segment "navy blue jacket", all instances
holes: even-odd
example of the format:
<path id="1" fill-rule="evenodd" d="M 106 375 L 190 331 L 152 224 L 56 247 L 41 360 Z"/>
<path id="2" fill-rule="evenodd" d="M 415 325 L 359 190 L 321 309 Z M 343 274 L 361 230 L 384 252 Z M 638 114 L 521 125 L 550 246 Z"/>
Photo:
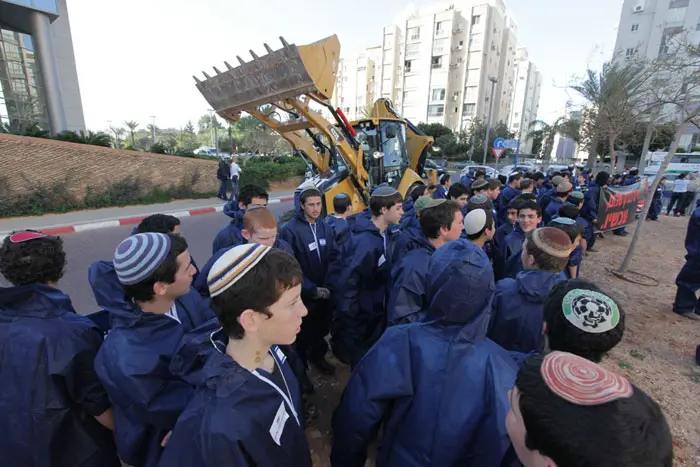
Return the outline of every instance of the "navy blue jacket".
<path id="1" fill-rule="evenodd" d="M 574 278 L 578 278 L 580 274 L 580 267 L 582 263 L 583 259 L 583 250 L 580 244 L 571 252 L 565 273 L 568 279 Z M 568 267 L 575 267 L 578 266 L 577 274 L 576 277 L 571 277 L 569 271 Z"/>
<path id="2" fill-rule="evenodd" d="M 246 211 L 238 210 L 229 214 L 233 218 L 230 223 L 218 232 L 213 242 L 212 249 L 212 254 L 224 248 L 229 248 L 246 242 L 242 235 L 243 223 L 243 217 Z"/>
<path id="3" fill-rule="evenodd" d="M 545 226 L 552 220 L 559 217 L 559 209 L 566 203 L 560 199 L 556 197 L 552 197 L 546 208 L 543 212 L 543 222 Z"/>
<path id="4" fill-rule="evenodd" d="M 341 334 L 337 336 L 338 340 L 348 353 L 353 366 L 379 337 L 386 326 L 386 303 L 391 285 L 390 280 L 392 264 L 393 237 L 387 230 L 383 236 L 371 220 L 358 219 L 354 227 L 351 250 L 352 254 L 345 259 L 342 283 L 338 299 L 338 311 L 334 319 L 334 329 L 338 329 Z"/>
<path id="5" fill-rule="evenodd" d="M 685 242 L 685 246 L 687 253 L 685 257 L 688 262 L 700 266 L 700 201 L 698 201 L 696 208 L 690 217 Z"/>
<path id="6" fill-rule="evenodd" d="M 239 245 L 248 243 L 244 238 L 243 241 L 216 251 L 212 257 L 205 264 L 199 274 L 195 279 L 194 276 L 192 286 L 201 296 L 207 298 L 210 296 L 207 282 L 207 278 L 211 269 L 216 261 L 229 249 Z M 288 243 L 278 237 L 273 246 L 287 252 L 293 256 L 293 252 Z"/>
<path id="7" fill-rule="evenodd" d="M 513 232 L 515 226 L 507 221 L 500 225 L 497 229 L 492 242 L 494 247 L 493 252 L 493 259 L 494 277 L 498 280 L 502 278 L 506 260 L 505 253 L 506 237 Z"/>
<path id="8" fill-rule="evenodd" d="M 387 310 L 387 317 L 388 325 L 405 324 L 416 321 L 421 319 L 421 312 L 427 309 L 427 300 L 425 291 L 426 285 L 426 279 L 430 258 L 435 249 L 428 239 L 421 233 L 421 237 L 414 237 L 411 242 L 416 246 L 399 260 L 394 266 L 391 273 L 393 286 L 389 295 Z"/>
<path id="9" fill-rule="evenodd" d="M 211 321 L 183 340 L 171 363 L 171 372 L 197 387 L 187 407 L 180 416 L 161 458 L 160 465 L 164 467 L 175 467 L 264 466 L 312 467 L 311 458 L 305 434 L 300 393 L 296 379 L 283 352 L 276 346 L 270 349 L 283 385 L 277 386 L 274 376 L 261 369 L 252 372 L 242 367 L 225 353 L 227 338 L 221 330 L 217 331 L 218 323 Z"/>
<path id="10" fill-rule="evenodd" d="M 546 298 L 555 284 L 566 279 L 563 273 L 555 273 L 539 270 L 527 270 L 519 273 L 515 279 L 507 278 L 502 280 L 497 283 L 492 315 L 489 327 L 488 336 L 506 350 L 528 353 L 534 351 L 542 352 L 544 348 L 543 325 L 543 307 Z"/>
<path id="11" fill-rule="evenodd" d="M 642 179 L 638 176 L 636 176 L 628 175 L 624 177 L 622 181 L 621 186 L 629 186 L 634 184 L 640 181 Z"/>
<path id="12" fill-rule="evenodd" d="M 447 191 L 442 185 L 438 184 L 433 194 L 433 198 L 436 199 L 447 199 Z"/>
<path id="13" fill-rule="evenodd" d="M 582 209 L 581 207 L 580 215 L 584 218 L 590 222 L 597 219 L 599 200 L 600 195 L 601 187 L 596 184 L 592 184 L 584 194 L 584 203 Z"/>
<path id="14" fill-rule="evenodd" d="M 556 188 L 551 187 L 545 190 L 541 192 L 541 193 L 538 197 L 538 202 L 543 212 L 543 213 L 552 199 L 556 197 Z"/>
<path id="15" fill-rule="evenodd" d="M 482 250 L 468 242 L 456 240 L 437 250 L 432 256 L 428 277 L 429 310 L 425 322 L 390 327 L 359 363 L 349 381 L 333 418 L 334 439 L 331 460 L 333 467 L 359 467 L 364 465 L 367 447 L 374 439 L 382 423 L 382 437 L 376 463 L 378 467 L 458 466 L 499 467 L 510 446 L 504 420 L 509 409 L 508 392 L 513 386 L 517 370 L 516 363 L 507 352 L 485 337 L 489 319 L 494 288 L 491 266 Z"/>
<path id="16" fill-rule="evenodd" d="M 511 186 L 507 186 L 501 191 L 498 206 L 498 219 L 499 223 L 506 222 L 507 220 L 507 207 L 510 202 L 516 197 L 521 194 L 521 190 L 513 188 Z"/>
<path id="17" fill-rule="evenodd" d="M 331 229 L 333 234 L 333 247 L 329 255 L 329 263 L 326 281 L 332 290 L 337 290 L 340 285 L 340 281 L 342 277 L 344 258 L 350 254 L 352 235 L 349 224 L 346 219 L 338 218 L 333 215 L 327 215 L 324 221 Z"/>
<path id="18" fill-rule="evenodd" d="M 327 279 L 328 270 L 334 246 L 334 233 L 330 226 L 318 218 L 314 224 L 309 223 L 305 218 L 303 211 L 299 210 L 294 218 L 284 225 L 281 230 L 279 236 L 290 245 L 294 255 L 301 267 L 303 275 L 302 290 L 302 298 L 307 299 L 315 299 L 318 287 L 325 287 L 329 285 Z"/>
<path id="19" fill-rule="evenodd" d="M 502 274 L 499 278 L 515 278 L 519 272 L 523 270 L 521 255 L 523 243 L 526 237 L 526 236 L 518 223 L 516 223 L 512 232 L 506 236 L 505 241 L 502 247 L 499 247 L 499 253 L 504 260 L 504 264 Z"/>
<path id="20" fill-rule="evenodd" d="M 3 465 L 29 467 L 75 466 L 80 467 L 120 467 L 111 431 L 99 424 L 94 418 L 109 409 L 112 405 L 94 370 L 93 362 L 102 342 L 102 333 L 89 319 L 76 314 L 69 297 L 59 290 L 42 283 L 0 289 L 0 419 L 0 457 Z"/>
<path id="21" fill-rule="evenodd" d="M 166 434 L 173 428 L 178 417 L 190 398 L 193 389 L 188 383 L 170 373 L 169 366 L 172 355 L 184 333 L 193 329 L 213 317 L 213 312 L 201 303 L 205 303 L 194 289 L 176 301 L 177 311 L 182 324 L 167 316 L 142 312 L 137 306 L 126 299 L 111 262 L 97 262 L 89 267 L 89 280 L 98 305 L 110 313 L 112 329 L 106 338 L 95 360 L 95 369 L 114 406 L 115 424 L 115 437 L 120 458 L 127 464 L 139 467 L 157 465 L 162 450 L 160 444 Z"/>

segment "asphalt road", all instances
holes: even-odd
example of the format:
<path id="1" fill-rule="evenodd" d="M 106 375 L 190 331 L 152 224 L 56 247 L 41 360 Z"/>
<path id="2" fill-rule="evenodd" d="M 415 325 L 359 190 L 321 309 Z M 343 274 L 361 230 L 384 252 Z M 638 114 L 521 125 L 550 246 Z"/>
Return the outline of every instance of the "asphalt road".
<path id="1" fill-rule="evenodd" d="M 67 266 L 65 274 L 59 284 L 59 288 L 70 296 L 76 311 L 80 314 L 87 314 L 98 310 L 87 276 L 88 267 L 93 263 L 100 260 L 110 260 L 118 244 L 129 235 L 134 226 L 124 226 L 67 234 L 62 236 L 67 257 Z M 213 240 L 217 233 L 231 220 L 222 213 L 213 213 L 204 215 L 183 218 L 181 227 L 183 236 L 187 239 L 190 253 L 200 267 L 210 258 Z M 279 216 L 293 207 L 293 202 L 271 204 L 270 208 L 275 215 Z M 10 285 L 0 274 L 0 286 L 5 287 Z"/>

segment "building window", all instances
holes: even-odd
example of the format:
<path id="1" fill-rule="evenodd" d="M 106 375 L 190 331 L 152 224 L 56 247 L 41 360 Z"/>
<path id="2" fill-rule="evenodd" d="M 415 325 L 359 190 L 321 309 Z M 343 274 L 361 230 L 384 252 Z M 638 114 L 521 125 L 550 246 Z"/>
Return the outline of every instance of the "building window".
<path id="1" fill-rule="evenodd" d="M 633 57 L 635 53 L 635 49 L 633 48 L 627 48 L 625 53 L 625 57 L 628 58 L 629 58 Z"/>
<path id="2" fill-rule="evenodd" d="M 633 24 L 630 31 L 635 32 L 639 30 L 639 24 Z"/>
<path id="3" fill-rule="evenodd" d="M 414 44 L 407 44 L 406 47 L 406 59 L 418 57 L 419 53 L 419 48 L 420 44 L 416 43 L 412 43 Z"/>
<path id="4" fill-rule="evenodd" d="M 431 68 L 434 69 L 438 69 L 442 68 L 442 56 L 433 56 L 431 60 Z"/>
<path id="5" fill-rule="evenodd" d="M 698 25 L 697 23 L 696 30 L 699 31 L 700 31 L 700 17 L 698 20 Z"/>
<path id="6" fill-rule="evenodd" d="M 481 16 L 479 15 L 474 15 L 476 16 L 472 16 L 471 25 L 474 26 L 478 25 L 480 24 Z"/>
<path id="7" fill-rule="evenodd" d="M 474 116 L 475 114 L 476 108 L 476 104 L 464 104 L 463 107 L 463 116 L 468 117 Z"/>
<path id="8" fill-rule="evenodd" d="M 518 123 L 514 123 L 513 126 L 513 128 L 517 130 L 518 128 L 519 130 L 520 124 Z"/>
<path id="9" fill-rule="evenodd" d="M 413 28 L 408 28 L 408 34 L 409 40 L 419 40 L 420 38 L 420 27 L 411 27 Z"/>
<path id="10" fill-rule="evenodd" d="M 669 46 L 672 38 L 677 35 L 683 32 L 683 27 L 669 27 L 664 29 L 662 36 L 659 52 L 659 57 L 670 54 Z M 675 54 L 675 52 L 672 53 Z"/>
<path id="11" fill-rule="evenodd" d="M 468 102 L 475 102 L 477 99 L 477 93 L 478 87 L 474 86 L 470 86 L 466 88 L 465 96 L 465 100 Z"/>
<path id="12" fill-rule="evenodd" d="M 429 105 L 428 108 L 428 116 L 435 117 L 439 117 L 444 115 L 444 105 L 442 104 L 437 104 L 435 105 Z"/>
<path id="13" fill-rule="evenodd" d="M 365 71 L 366 71 L 367 67 L 366 69 L 366 66 L 360 66 L 362 67 L 358 67 L 357 70 L 358 72 Z"/>
<path id="14" fill-rule="evenodd" d="M 448 45 L 448 39 L 444 38 L 445 39 L 438 39 L 434 40 L 433 45 L 433 54 L 436 55 L 442 55 L 446 46 Z"/>
<path id="15" fill-rule="evenodd" d="M 483 35 L 481 34 L 472 34 L 469 39 L 469 45 L 470 51 L 472 50 L 476 50 L 480 49 L 483 43 Z"/>
<path id="16" fill-rule="evenodd" d="M 443 22 L 436 22 L 435 27 L 435 31 L 436 33 L 440 33 L 442 29 Z"/>
<path id="17" fill-rule="evenodd" d="M 412 70 L 412 60 L 406 60 L 404 63 L 404 69 L 406 73 L 410 73 Z"/>
<path id="18" fill-rule="evenodd" d="M 431 96 L 431 100 L 434 101 L 444 101 L 445 99 L 445 88 L 436 88 L 432 90 Z"/>
<path id="19" fill-rule="evenodd" d="M 670 0 L 669 9 L 677 8 L 681 8 L 688 7 L 689 5 L 689 1 L 691 0 Z"/>

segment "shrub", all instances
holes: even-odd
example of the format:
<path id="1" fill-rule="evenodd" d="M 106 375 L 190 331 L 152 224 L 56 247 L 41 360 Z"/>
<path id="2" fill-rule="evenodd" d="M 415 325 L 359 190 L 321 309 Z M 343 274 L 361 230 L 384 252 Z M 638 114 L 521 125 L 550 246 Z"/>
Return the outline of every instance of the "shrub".
<path id="1" fill-rule="evenodd" d="M 112 139 L 111 136 L 103 132 L 94 132 L 90 131 L 84 132 L 64 131 L 55 136 L 53 139 L 61 141 L 105 147 L 111 147 L 112 143 Z"/>
<path id="2" fill-rule="evenodd" d="M 157 142 L 150 146 L 148 152 L 158 154 L 167 154 L 167 152 L 166 147 L 162 144 L 158 142 Z"/>
<path id="3" fill-rule="evenodd" d="M 199 193 L 194 191 L 192 187 L 198 182 L 201 176 L 198 169 L 183 176 L 179 182 L 166 187 L 155 186 L 151 181 L 136 177 L 128 177 L 101 188 L 88 186 L 84 197 L 80 198 L 74 195 L 69 188 L 69 179 L 61 180 L 49 185 L 36 186 L 28 193 L 18 197 L 11 194 L 8 190 L 6 180 L 0 178 L 0 217 L 39 215 L 51 212 L 64 212 L 72 210 L 104 208 L 108 207 L 158 203 L 187 198 L 196 199 L 214 197 L 215 193 Z"/>
<path id="4" fill-rule="evenodd" d="M 252 157 L 245 162 L 241 175 L 240 186 L 247 184 L 257 184 L 269 189 L 269 183 L 273 181 L 282 181 L 294 176 L 303 176 L 306 170 L 306 165 L 303 160 L 297 157 L 276 158 L 265 156 L 260 157 Z"/>

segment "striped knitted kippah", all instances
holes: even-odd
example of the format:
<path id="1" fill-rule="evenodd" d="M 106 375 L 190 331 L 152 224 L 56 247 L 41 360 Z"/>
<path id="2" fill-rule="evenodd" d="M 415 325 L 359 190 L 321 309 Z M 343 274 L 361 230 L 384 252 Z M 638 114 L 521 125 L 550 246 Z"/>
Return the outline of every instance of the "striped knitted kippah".
<path id="1" fill-rule="evenodd" d="M 115 252 L 113 262 L 119 281 L 123 285 L 131 285 L 139 283 L 147 278 L 160 267 L 170 251 L 171 242 L 169 235 L 158 233 L 140 233 L 129 237 L 120 243 Z"/>
<path id="2" fill-rule="evenodd" d="M 251 243 L 234 247 L 225 252 L 214 264 L 211 269 L 207 278 L 207 282 L 211 298 L 215 297 L 223 292 L 233 285 L 257 265 L 260 261 L 272 248 L 267 246 Z"/>

